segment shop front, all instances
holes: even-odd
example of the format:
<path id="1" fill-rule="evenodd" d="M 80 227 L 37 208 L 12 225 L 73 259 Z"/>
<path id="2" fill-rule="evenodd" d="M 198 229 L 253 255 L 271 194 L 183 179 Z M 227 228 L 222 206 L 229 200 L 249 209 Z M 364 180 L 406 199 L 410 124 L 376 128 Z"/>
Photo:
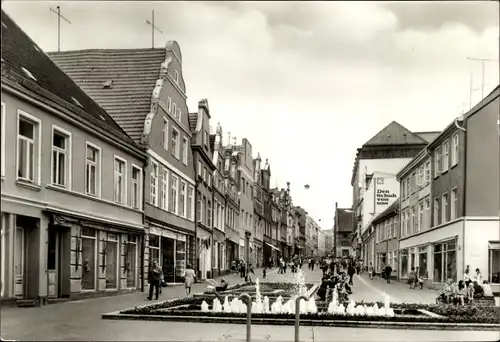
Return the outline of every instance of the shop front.
<path id="1" fill-rule="evenodd" d="M 162 227 L 151 225 L 149 231 L 149 259 L 150 263 L 155 261 L 162 267 L 164 278 L 167 283 L 178 283 L 183 281 L 183 276 L 187 261 L 187 234 L 186 234 Z"/>
<path id="2" fill-rule="evenodd" d="M 217 276 L 224 274 L 226 261 L 225 263 L 226 253 L 225 251 L 226 247 L 225 240 L 225 236 L 223 232 L 215 228 L 214 227 L 213 234 L 213 238 L 214 240 L 212 253 L 213 257 L 212 272 L 212 277 Z"/>

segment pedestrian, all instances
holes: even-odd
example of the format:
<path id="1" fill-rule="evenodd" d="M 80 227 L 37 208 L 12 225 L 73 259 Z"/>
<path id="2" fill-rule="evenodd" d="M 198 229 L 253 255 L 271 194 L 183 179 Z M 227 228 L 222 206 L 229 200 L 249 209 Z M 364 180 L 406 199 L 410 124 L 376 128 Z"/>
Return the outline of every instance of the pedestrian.
<path id="1" fill-rule="evenodd" d="M 149 290 L 149 295 L 147 298 L 148 300 L 152 300 L 153 292 L 154 289 L 155 291 L 155 299 L 158 300 L 160 288 L 160 282 L 163 275 L 162 269 L 161 268 L 156 260 L 155 259 L 150 267 L 148 274 Z"/>
<path id="2" fill-rule="evenodd" d="M 191 288 L 195 281 L 196 275 L 194 271 L 190 265 L 187 265 L 185 270 L 184 273 L 184 279 L 186 295 L 188 297 L 190 297 L 191 293 Z"/>
<path id="3" fill-rule="evenodd" d="M 371 261 L 368 268 L 369 278 L 371 280 L 372 280 L 374 275 L 374 270 L 372 262 Z"/>
<path id="4" fill-rule="evenodd" d="M 241 278 L 245 278 L 246 274 L 246 266 L 244 262 L 242 260 L 240 263 L 240 276 Z"/>
<path id="5" fill-rule="evenodd" d="M 266 278 L 267 273 L 266 268 L 263 268 L 263 279 L 267 279 Z"/>
<path id="6" fill-rule="evenodd" d="M 349 276 L 349 280 L 348 284 L 351 285 L 353 285 L 353 277 L 356 272 L 355 268 L 353 264 L 354 263 L 349 263 L 347 271 Z"/>
<path id="7" fill-rule="evenodd" d="M 390 277 L 392 272 L 392 268 L 388 263 L 385 268 L 385 276 L 388 284 L 389 282 L 390 284 Z"/>
<path id="8" fill-rule="evenodd" d="M 408 279 L 409 288 L 412 289 L 414 289 L 415 288 L 416 278 L 415 268 L 413 267 L 411 267 L 411 270 Z"/>
<path id="9" fill-rule="evenodd" d="M 359 275 L 361 270 L 361 262 L 358 260 L 356 263 L 356 274 Z"/>

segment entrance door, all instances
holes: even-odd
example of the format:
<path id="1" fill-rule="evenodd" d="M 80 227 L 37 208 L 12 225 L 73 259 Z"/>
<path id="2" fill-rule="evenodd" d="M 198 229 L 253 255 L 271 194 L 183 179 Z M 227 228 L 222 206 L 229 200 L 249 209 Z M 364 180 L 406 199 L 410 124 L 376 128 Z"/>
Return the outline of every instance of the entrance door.
<path id="1" fill-rule="evenodd" d="M 48 235 L 48 297 L 58 297 L 58 293 L 59 291 L 58 287 L 59 271 L 59 237 L 55 228 L 49 226 Z"/>
<path id="2" fill-rule="evenodd" d="M 15 267 L 14 272 L 15 273 L 14 278 L 15 283 L 14 286 L 14 296 L 23 298 L 24 294 L 24 275 L 25 257 L 24 259 L 25 251 L 25 239 L 24 230 L 21 226 L 16 228 L 15 240 L 14 259 L 14 263 Z"/>

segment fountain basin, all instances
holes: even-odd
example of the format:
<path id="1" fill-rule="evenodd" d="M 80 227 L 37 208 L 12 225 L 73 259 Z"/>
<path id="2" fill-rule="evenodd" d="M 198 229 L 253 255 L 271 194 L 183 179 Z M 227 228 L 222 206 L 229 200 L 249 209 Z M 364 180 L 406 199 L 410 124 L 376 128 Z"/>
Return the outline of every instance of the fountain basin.
<path id="1" fill-rule="evenodd" d="M 408 307 L 400 307 L 396 304 L 393 308 L 395 316 L 391 317 L 386 316 L 348 315 L 329 314 L 324 312 L 302 314 L 300 325 L 305 326 L 369 327 L 374 328 L 443 330 L 500 330 L 499 314 L 493 311 L 498 308 L 490 308 L 493 320 L 479 320 L 476 313 L 471 312 L 462 316 L 467 310 L 455 307 L 444 308 L 436 305 L 412 305 Z M 102 319 L 150 320 L 161 321 L 182 321 L 210 323 L 223 323 L 246 324 L 246 315 L 242 313 L 206 312 L 201 312 L 201 305 L 203 301 L 213 300 L 213 297 L 208 296 L 204 298 L 199 297 L 170 300 L 114 312 L 103 314 Z M 276 314 L 254 314 L 252 316 L 252 324 L 281 325 L 294 325 L 295 321 L 293 314 L 280 313 Z M 212 310 L 212 301 L 207 310 Z M 445 316 L 443 312 L 450 313 Z"/>

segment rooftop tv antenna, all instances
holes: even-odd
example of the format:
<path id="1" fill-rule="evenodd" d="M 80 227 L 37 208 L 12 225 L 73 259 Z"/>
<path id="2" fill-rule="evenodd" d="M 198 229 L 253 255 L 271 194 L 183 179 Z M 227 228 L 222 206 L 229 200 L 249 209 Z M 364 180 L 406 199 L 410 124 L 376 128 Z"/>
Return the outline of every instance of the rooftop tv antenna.
<path id="1" fill-rule="evenodd" d="M 152 10 L 152 20 L 146 20 L 146 23 L 149 25 L 151 25 L 152 31 L 152 49 L 154 49 L 155 45 L 155 37 L 154 39 L 155 34 L 155 30 L 156 30 L 160 33 L 163 34 L 163 31 L 155 25 L 154 12 L 154 10 Z"/>
<path id="2" fill-rule="evenodd" d="M 71 22 L 61 14 L 60 7 L 61 6 L 57 6 L 55 11 L 51 6 L 50 11 L 58 15 L 58 52 L 60 52 L 61 38 L 61 18 L 67 22 L 67 23 L 71 24 Z"/>

